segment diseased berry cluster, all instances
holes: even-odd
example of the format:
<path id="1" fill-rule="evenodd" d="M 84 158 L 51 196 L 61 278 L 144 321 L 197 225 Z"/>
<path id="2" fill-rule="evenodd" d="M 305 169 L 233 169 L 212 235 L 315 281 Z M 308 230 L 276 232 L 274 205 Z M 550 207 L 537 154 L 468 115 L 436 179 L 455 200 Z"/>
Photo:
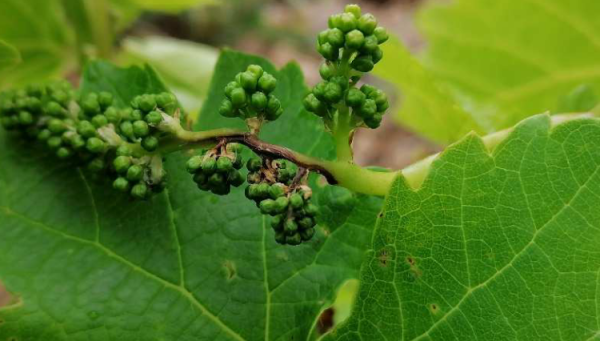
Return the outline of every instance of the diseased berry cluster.
<path id="1" fill-rule="evenodd" d="M 146 94 L 135 98 L 129 108 L 117 108 L 112 94 L 107 92 L 90 93 L 80 96 L 67 81 L 58 81 L 44 86 L 36 85 L 28 86 L 25 90 L 9 91 L 0 94 L 0 121 L 7 130 L 14 130 L 42 142 L 61 159 L 68 159 L 86 165 L 87 169 L 93 172 L 107 171 L 113 182 L 113 187 L 138 199 L 148 198 L 151 193 L 163 191 L 165 174 L 162 166 L 162 155 L 152 153 L 158 148 L 160 139 L 168 134 L 160 131 L 157 127 L 163 119 L 163 115 L 172 114 L 177 110 L 178 105 L 174 96 L 168 93 L 156 94 Z"/>
<path id="2" fill-rule="evenodd" d="M 387 96 L 381 91 L 370 85 L 363 85 L 359 90 L 356 86 L 361 77 L 363 72 L 371 71 L 374 66 L 382 57 L 383 53 L 379 45 L 387 41 L 388 37 L 386 30 L 382 27 L 377 26 L 377 21 L 371 13 L 362 15 L 359 5 L 347 5 L 344 13 L 331 16 L 329 20 L 330 29 L 320 32 L 318 50 L 326 59 L 319 71 L 323 80 L 314 86 L 312 90 L 304 99 L 304 105 L 307 110 L 322 118 L 328 127 L 332 128 L 336 121 L 343 120 L 342 116 L 351 115 L 350 127 L 361 127 L 377 128 L 381 123 L 384 113 L 389 107 Z"/>
<path id="3" fill-rule="evenodd" d="M 219 109 L 219 113 L 225 117 L 236 117 L 244 119 L 257 118 L 262 121 L 274 121 L 282 115 L 283 109 L 279 100 L 271 93 L 275 90 L 277 83 L 276 78 L 265 71 L 259 65 L 249 65 L 246 71 L 237 74 L 234 81 L 230 82 L 225 88 L 226 99 L 224 99 Z"/>
<path id="4" fill-rule="evenodd" d="M 243 161 L 241 153 L 241 146 L 232 142 L 231 144 L 222 145 L 208 151 L 202 155 L 194 156 L 187 161 L 187 170 L 194 175 L 193 178 L 200 190 L 211 192 L 218 195 L 225 195 L 230 193 L 231 186 L 238 187 L 244 183 L 244 179 L 239 170 L 243 167 Z"/>
<path id="5" fill-rule="evenodd" d="M 298 245 L 304 241 L 309 241 L 315 233 L 316 217 L 318 213 L 318 208 L 310 202 L 312 192 L 309 187 L 300 183 L 305 180 L 301 175 L 298 179 L 296 167 L 284 160 L 258 159 L 253 158 L 247 162 L 248 174 L 247 180 L 249 184 L 245 192 L 247 198 L 254 201 L 263 214 L 272 216 L 271 225 L 275 232 L 275 240 L 281 244 Z"/>

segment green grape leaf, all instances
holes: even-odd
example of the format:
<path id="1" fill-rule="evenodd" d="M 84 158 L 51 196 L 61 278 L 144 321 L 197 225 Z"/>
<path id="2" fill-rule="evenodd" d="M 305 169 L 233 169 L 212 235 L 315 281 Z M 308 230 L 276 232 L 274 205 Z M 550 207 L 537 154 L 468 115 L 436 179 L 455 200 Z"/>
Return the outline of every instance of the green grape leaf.
<path id="1" fill-rule="evenodd" d="M 123 41 L 123 52 L 121 58 L 130 62 L 137 63 L 141 62 L 150 64 L 155 68 L 167 85 L 176 95 L 186 110 L 191 113 L 198 112 L 207 94 L 210 81 L 218 55 L 217 50 L 208 46 L 191 42 L 165 37 L 148 37 L 144 38 L 128 38 Z"/>
<path id="2" fill-rule="evenodd" d="M 1 0 L 0 5 L 0 39 L 14 46 L 21 54 L 22 62 L 0 79 L 0 86 L 7 84 L 13 85 L 36 80 L 40 80 L 54 76 L 60 71 L 64 65 L 73 62 L 70 55 L 73 38 L 65 21 L 61 0 L 29 0 L 25 2 L 21 0 Z"/>
<path id="3" fill-rule="evenodd" d="M 162 12 L 167 12 L 176 13 L 191 8 L 204 5 L 210 5 L 219 4 L 219 1 L 215 0 L 126 0 L 121 2 L 123 2 L 131 4 L 131 6 L 136 6 L 140 9 L 144 10 L 148 10 Z"/>
<path id="4" fill-rule="evenodd" d="M 462 136 L 459 132 L 453 132 L 456 126 L 462 126 L 463 115 L 456 115 L 457 109 L 442 110 L 434 115 L 428 111 L 437 109 L 432 105 L 415 106 L 413 103 L 449 101 L 470 115 L 477 124 L 473 126 L 471 120 L 464 124 L 466 128 L 491 132 L 510 127 L 526 117 L 548 111 L 555 113 L 560 109 L 561 99 L 583 84 L 600 94 L 600 26 L 597 15 L 600 11 L 600 2 L 585 0 L 532 0 L 524 1 L 502 0 L 492 2 L 484 0 L 457 0 L 450 3 L 436 3 L 427 5 L 419 12 L 417 23 L 425 38 L 427 47 L 420 60 L 429 75 L 446 90 L 441 98 L 437 92 L 420 93 L 424 80 L 418 80 L 411 84 L 393 79 L 404 66 L 399 62 L 378 70 L 379 75 L 397 84 L 406 97 L 406 106 L 400 109 L 399 120 L 418 132 L 422 132 L 436 141 L 444 143 L 453 142 Z M 440 117 L 436 122 L 442 121 L 437 131 L 431 131 L 429 117 Z M 394 60 L 396 47 L 387 46 L 386 58 Z"/>
<path id="5" fill-rule="evenodd" d="M 600 268 L 600 155 L 600 120 L 588 117 L 557 123 L 547 115 L 539 115 L 527 119 L 492 143 L 487 143 L 473 133 L 445 150 L 431 164 L 424 182 L 414 188 L 408 175 L 399 175 L 388 196 L 374 234 L 373 243 L 361 268 L 360 291 L 351 317 L 324 340 L 462 340 L 597 340 L 600 329 L 598 275 Z"/>
<path id="6" fill-rule="evenodd" d="M 189 155 L 171 154 L 166 157 L 165 167 L 169 175 L 167 191 L 144 202 L 136 202 L 113 191 L 108 179 L 94 178 L 73 164 L 64 164 L 35 148 L 31 142 L 19 142 L 18 138 L 0 131 L 0 279 L 17 299 L 17 303 L 0 309 L 0 339 L 37 340 L 208 340 L 299 340 L 307 338 L 321 310 L 333 301 L 336 288 L 350 278 L 356 278 L 382 202 L 379 198 L 357 195 L 336 187 L 315 187 L 315 201 L 322 209 L 317 233 L 312 241 L 297 247 L 283 247 L 275 243 L 268 217 L 261 216 L 255 204 L 244 198 L 243 188 L 234 189 L 229 196 L 219 197 L 198 190 L 184 167 Z M 318 120 L 302 110 L 300 99 L 304 92 L 304 82 L 298 67 L 292 64 L 279 71 L 263 59 L 227 51 L 219 59 L 207 103 L 218 103 L 223 89 L 218 80 L 251 63 L 259 63 L 279 78 L 278 94 L 287 107 L 285 115 L 264 135 L 272 142 L 293 144 L 300 151 L 314 155 L 328 155 L 331 144 L 323 136 Z M 118 99 L 118 104 L 127 103 L 131 96 L 162 87 L 152 70 L 139 68 L 119 69 L 101 61 L 88 66 L 83 83 L 83 89 L 111 91 Z M 216 108 L 207 104 L 198 123 L 203 128 L 220 121 Z M 291 143 L 288 136 L 299 132 L 306 135 Z"/>
<path id="7" fill-rule="evenodd" d="M 21 57 L 19 51 L 13 46 L 1 40 L 0 41 L 0 72 L 4 72 L 4 71 L 13 67 L 21 62 Z"/>

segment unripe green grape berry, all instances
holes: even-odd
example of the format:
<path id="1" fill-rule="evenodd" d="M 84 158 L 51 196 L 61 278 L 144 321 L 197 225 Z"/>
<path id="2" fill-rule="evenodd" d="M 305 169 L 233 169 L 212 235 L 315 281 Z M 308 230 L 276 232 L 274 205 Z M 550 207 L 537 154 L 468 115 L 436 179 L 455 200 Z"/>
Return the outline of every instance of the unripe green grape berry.
<path id="1" fill-rule="evenodd" d="M 260 170 L 262 166 L 262 160 L 258 158 L 252 158 L 248 159 L 246 166 L 249 171 L 252 172 L 256 172 Z"/>
<path id="2" fill-rule="evenodd" d="M 216 170 L 216 160 L 212 158 L 208 158 L 203 160 L 201 168 L 202 168 L 202 172 L 209 175 L 215 172 Z"/>
<path id="3" fill-rule="evenodd" d="M 275 212 L 277 205 L 275 201 L 271 199 L 265 199 L 260 202 L 259 207 L 262 214 L 270 215 L 271 214 Z"/>
<path id="4" fill-rule="evenodd" d="M 258 194 L 260 198 L 267 198 L 269 195 L 269 188 L 270 186 L 266 183 L 263 182 L 258 185 L 257 190 Z"/>
<path id="5" fill-rule="evenodd" d="M 339 48 L 344 46 L 345 39 L 346 39 L 343 31 L 337 28 L 335 28 L 327 31 L 327 35 L 326 40 L 331 46 L 335 48 Z"/>
<path id="6" fill-rule="evenodd" d="M 20 124 L 23 125 L 30 125 L 34 123 L 34 120 L 33 116 L 30 112 L 26 111 L 20 111 L 18 115 L 18 119 Z"/>
<path id="7" fill-rule="evenodd" d="M 149 125 L 151 125 L 155 126 L 161 123 L 163 119 L 162 115 L 160 112 L 156 111 L 150 111 L 152 112 L 148 113 L 144 119 Z"/>
<path id="8" fill-rule="evenodd" d="M 118 177 L 118 178 L 114 180 L 113 184 L 113 188 L 121 192 L 125 192 L 129 191 L 130 185 L 128 180 L 122 177 Z"/>
<path id="9" fill-rule="evenodd" d="M 381 48 L 377 47 L 373 53 L 371 54 L 372 58 L 374 64 L 378 63 L 383 57 L 383 51 Z"/>
<path id="10" fill-rule="evenodd" d="M 232 102 L 228 99 L 224 99 L 221 104 L 219 108 L 219 114 L 224 117 L 233 117 L 237 116 L 237 110 L 234 109 Z"/>
<path id="11" fill-rule="evenodd" d="M 81 107 L 85 113 L 89 115 L 90 116 L 100 113 L 100 105 L 98 102 L 97 96 L 88 95 L 81 103 Z"/>
<path id="12" fill-rule="evenodd" d="M 208 178 L 206 174 L 199 172 L 194 175 L 193 180 L 196 183 L 200 185 L 201 184 L 205 184 L 208 182 Z"/>
<path id="13" fill-rule="evenodd" d="M 308 241 L 312 239 L 315 233 L 315 229 L 313 228 L 309 228 L 307 229 L 301 230 L 299 234 L 300 234 L 302 241 Z"/>
<path id="14" fill-rule="evenodd" d="M 222 156 L 218 158 L 216 163 L 217 171 L 218 172 L 223 173 L 227 173 L 233 170 L 233 166 L 232 161 L 230 158 Z"/>
<path id="15" fill-rule="evenodd" d="M 236 88 L 232 90 L 231 95 L 231 101 L 233 105 L 233 107 L 238 108 L 244 107 L 246 105 L 247 97 L 245 90 L 242 88 Z"/>
<path id="16" fill-rule="evenodd" d="M 56 153 L 57 157 L 61 159 L 65 159 L 71 156 L 72 154 L 72 153 L 68 148 L 64 147 L 60 147 L 57 151 Z"/>
<path id="17" fill-rule="evenodd" d="M 53 149 L 57 149 L 61 146 L 63 142 L 61 138 L 57 136 L 52 136 L 47 140 L 47 144 L 49 148 Z"/>
<path id="18" fill-rule="evenodd" d="M 86 148 L 89 152 L 94 153 L 99 153 L 103 152 L 105 147 L 105 143 L 100 139 L 95 137 L 91 137 L 93 138 L 88 139 L 86 143 Z"/>
<path id="19" fill-rule="evenodd" d="M 342 13 L 339 17 L 339 19 L 336 27 L 343 31 L 344 33 L 349 32 L 357 28 L 358 22 L 358 21 L 353 14 L 349 13 Z"/>
<path id="20" fill-rule="evenodd" d="M 326 101 L 332 104 L 334 104 L 338 102 L 342 99 L 343 93 L 342 87 L 338 84 L 334 82 L 327 82 L 327 83 L 324 90 L 323 96 L 325 100 Z"/>
<path id="21" fill-rule="evenodd" d="M 114 167 L 116 172 L 122 174 L 126 173 L 129 168 L 131 165 L 131 158 L 127 156 L 118 156 L 118 157 L 114 159 L 113 164 Z"/>
<path id="22" fill-rule="evenodd" d="M 329 80 L 334 75 L 334 71 L 333 68 L 330 63 L 326 62 L 325 62 L 323 63 L 322 63 L 319 69 L 320 76 L 325 80 Z"/>
<path id="23" fill-rule="evenodd" d="M 259 78 L 258 83 L 258 89 L 266 94 L 268 94 L 275 90 L 277 83 L 277 81 L 275 77 L 270 74 L 266 72 L 264 72 L 262 76 Z"/>
<path id="24" fill-rule="evenodd" d="M 38 133 L 37 138 L 40 141 L 45 141 L 49 139 L 52 135 L 52 133 L 51 131 L 47 129 L 43 129 Z"/>
<path id="25" fill-rule="evenodd" d="M 252 96 L 251 98 L 251 102 L 252 106 L 255 110 L 260 112 L 264 111 L 267 106 L 267 104 L 268 100 L 266 95 L 262 92 L 255 92 Z"/>
<path id="26" fill-rule="evenodd" d="M 202 164 L 202 157 L 201 157 L 197 155 L 189 159 L 186 164 L 186 168 L 189 173 L 193 174 L 197 172 L 201 168 Z"/>
<path id="27" fill-rule="evenodd" d="M 383 27 L 376 27 L 373 32 L 373 34 L 377 39 L 379 44 L 381 44 L 385 42 L 389 39 L 389 36 L 387 30 Z"/>
<path id="28" fill-rule="evenodd" d="M 146 184 L 142 183 L 137 183 L 139 184 L 134 185 L 130 192 L 132 196 L 133 197 L 137 199 L 144 199 L 147 197 L 148 193 L 148 188 Z"/>
<path id="29" fill-rule="evenodd" d="M 144 174 L 144 172 L 143 168 L 139 165 L 133 165 L 128 168 L 128 169 L 126 173 L 126 177 L 128 181 L 136 182 L 142 179 Z"/>
<path id="30" fill-rule="evenodd" d="M 284 226 L 284 232 L 289 236 L 294 235 L 298 230 L 298 226 L 296 222 L 292 219 L 289 219 L 285 221 Z"/>
<path id="31" fill-rule="evenodd" d="M 140 120 L 133 122 L 133 133 L 136 137 L 140 138 L 143 137 L 148 136 L 149 132 L 149 128 L 148 124 L 144 121 Z"/>
<path id="32" fill-rule="evenodd" d="M 237 187 L 241 186 L 244 182 L 244 178 L 243 177 L 239 171 L 234 170 L 229 173 L 227 178 L 227 182 L 232 185 L 232 186 Z"/>
<path id="33" fill-rule="evenodd" d="M 103 115 L 97 115 L 93 117 L 91 123 L 97 128 L 103 127 L 104 126 L 108 124 L 108 119 Z"/>
<path id="34" fill-rule="evenodd" d="M 59 103 L 55 102 L 48 102 L 46 105 L 45 109 L 47 114 L 51 116 L 57 117 L 62 115 L 65 111 L 65 110 Z"/>
<path id="35" fill-rule="evenodd" d="M 128 146 L 126 144 L 122 144 L 117 148 L 115 153 L 116 153 L 117 156 L 131 156 L 133 153 L 132 149 Z"/>
<path id="36" fill-rule="evenodd" d="M 349 86 L 349 79 L 343 76 L 335 76 L 330 79 L 330 82 L 333 82 L 339 85 L 342 89 L 344 92 Z"/>
<path id="37" fill-rule="evenodd" d="M 275 183 L 269 187 L 269 194 L 271 198 L 275 200 L 276 199 L 285 195 L 285 190 L 284 185 L 279 183 Z"/>
<path id="38" fill-rule="evenodd" d="M 356 50 L 360 49 L 363 45 L 365 40 L 364 36 L 362 32 L 358 30 L 352 30 L 346 34 L 345 41 L 345 46 L 349 49 Z"/>
<path id="39" fill-rule="evenodd" d="M 351 66 L 354 69 L 361 72 L 368 72 L 372 70 L 374 66 L 374 64 L 371 55 L 359 55 L 352 61 Z"/>
<path id="40" fill-rule="evenodd" d="M 87 165 L 87 169 L 92 172 L 96 173 L 101 171 L 105 169 L 105 165 L 106 166 L 103 158 L 99 157 L 90 161 Z"/>
<path id="41" fill-rule="evenodd" d="M 101 107 L 105 109 L 109 107 L 113 104 L 113 96 L 111 93 L 107 92 L 101 92 L 98 96 L 98 101 Z"/>
<path id="42" fill-rule="evenodd" d="M 292 208 L 297 209 L 302 208 L 304 204 L 304 201 L 301 195 L 297 193 L 295 193 L 291 195 L 289 200 Z"/>
<path id="43" fill-rule="evenodd" d="M 363 46 L 361 48 L 361 52 L 365 54 L 371 54 L 375 52 L 375 51 L 378 47 L 378 42 L 377 38 L 373 35 L 370 35 L 365 37 Z"/>
<path id="44" fill-rule="evenodd" d="M 113 107 L 110 107 L 105 110 L 104 115 L 110 123 L 117 124 L 121 119 L 121 114 L 119 110 Z"/>
<path id="45" fill-rule="evenodd" d="M 276 199 L 275 200 L 276 206 L 275 211 L 276 209 L 276 213 L 282 213 L 288 208 L 289 204 L 289 199 L 286 197 L 283 196 Z"/>
<path id="46" fill-rule="evenodd" d="M 155 99 L 153 95 L 151 95 L 145 94 L 147 95 L 142 95 L 140 99 L 138 101 L 138 105 L 139 109 L 145 112 L 149 112 L 155 109 L 155 108 L 157 104 Z"/>
<path id="47" fill-rule="evenodd" d="M 359 19 L 361 16 L 361 7 L 355 4 L 347 4 L 344 11 L 347 13 L 350 13 L 354 15 L 356 19 Z"/>
<path id="48" fill-rule="evenodd" d="M 309 229 L 315 226 L 316 223 L 315 222 L 311 217 L 304 217 L 298 221 L 298 224 L 301 229 Z"/>
<path id="49" fill-rule="evenodd" d="M 170 93 L 164 92 L 154 97 L 156 101 L 157 106 L 161 107 L 162 108 L 167 108 L 168 106 L 176 103 L 176 99 L 174 95 Z"/>
<path id="50" fill-rule="evenodd" d="M 121 123 L 119 127 L 120 132 L 125 136 L 131 138 L 135 137 L 134 136 L 133 124 L 131 122 L 127 121 L 122 123 Z"/>
<path id="51" fill-rule="evenodd" d="M 382 115 L 378 113 L 370 117 L 364 119 L 364 122 L 369 128 L 374 129 L 378 128 L 380 126 L 382 119 Z"/>
<path id="52" fill-rule="evenodd" d="M 67 129 L 63 121 L 59 119 L 51 119 L 48 123 L 48 128 L 51 132 L 55 134 L 59 134 L 63 132 Z"/>
<path id="53" fill-rule="evenodd" d="M 212 186 L 212 187 L 216 187 L 221 186 L 224 182 L 225 179 L 223 175 L 219 173 L 213 173 L 208 179 L 208 184 Z"/>
<path id="54" fill-rule="evenodd" d="M 143 148 L 147 151 L 152 152 L 156 150 L 158 148 L 159 142 L 158 138 L 154 136 L 148 136 L 144 138 L 143 137 L 141 144 Z"/>
<path id="55" fill-rule="evenodd" d="M 257 79 L 261 77 L 262 76 L 264 71 L 263 71 L 262 67 L 258 65 L 252 64 L 247 67 L 247 71 L 253 73 L 257 78 Z"/>
<path id="56" fill-rule="evenodd" d="M 246 90 L 251 93 L 255 91 L 257 86 L 258 78 L 254 73 L 246 71 L 241 74 L 240 79 L 240 85 Z"/>
<path id="57" fill-rule="evenodd" d="M 231 94 L 233 90 L 240 87 L 240 86 L 237 82 L 233 81 L 227 84 L 224 90 L 226 96 L 230 99 L 231 99 Z"/>
<path id="58" fill-rule="evenodd" d="M 368 13 L 367 13 L 363 15 L 358 19 L 358 29 L 364 33 L 365 35 L 369 35 L 373 33 L 377 26 L 377 20 L 372 14 Z"/>
<path id="59" fill-rule="evenodd" d="M 133 110 L 130 116 L 132 121 L 138 121 L 143 120 L 144 115 L 143 114 L 141 110 Z"/>
<path id="60" fill-rule="evenodd" d="M 281 108 L 281 104 L 279 100 L 273 95 L 269 95 L 267 104 L 266 111 L 268 114 L 274 114 Z"/>
<path id="61" fill-rule="evenodd" d="M 318 216 L 320 211 L 318 207 L 315 205 L 311 203 L 309 203 L 305 205 L 305 211 L 308 215 L 313 217 Z"/>
<path id="62" fill-rule="evenodd" d="M 361 107 L 366 99 L 366 95 L 358 89 L 354 88 L 353 88 L 348 91 L 346 98 L 346 101 L 347 105 L 354 108 Z"/>
<path id="63" fill-rule="evenodd" d="M 259 195 L 258 186 L 257 184 L 251 184 L 245 188 L 245 195 L 248 199 L 252 200 L 256 199 L 260 197 Z"/>
<path id="64" fill-rule="evenodd" d="M 325 43 L 318 46 L 318 52 L 326 59 L 330 61 L 336 61 L 339 57 L 339 50 L 338 48 L 334 48 L 330 43 Z"/>

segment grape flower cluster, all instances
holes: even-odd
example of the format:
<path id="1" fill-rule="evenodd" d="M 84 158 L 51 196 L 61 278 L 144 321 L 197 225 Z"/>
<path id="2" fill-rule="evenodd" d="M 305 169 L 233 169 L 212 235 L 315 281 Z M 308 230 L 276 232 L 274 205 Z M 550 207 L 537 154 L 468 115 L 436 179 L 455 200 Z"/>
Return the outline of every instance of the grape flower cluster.
<path id="1" fill-rule="evenodd" d="M 241 153 L 241 145 L 234 143 L 220 145 L 202 154 L 194 156 L 187 161 L 187 170 L 193 175 L 193 179 L 199 189 L 211 192 L 218 195 L 225 195 L 230 193 L 231 186 L 238 187 L 244 183 L 244 179 L 239 170 L 243 167 L 243 161 Z"/>

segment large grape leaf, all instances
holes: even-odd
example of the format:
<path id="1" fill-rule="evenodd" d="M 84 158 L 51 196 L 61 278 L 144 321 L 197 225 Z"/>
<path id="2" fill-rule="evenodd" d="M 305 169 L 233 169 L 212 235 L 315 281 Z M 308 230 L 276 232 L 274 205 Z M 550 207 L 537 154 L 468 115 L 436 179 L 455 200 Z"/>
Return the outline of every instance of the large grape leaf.
<path id="1" fill-rule="evenodd" d="M 472 120 L 465 120 L 453 110 L 447 110 L 433 114 L 428 111 L 437 109 L 432 105 L 409 105 L 424 100 L 434 103 L 447 100 L 447 96 L 438 97 L 436 92 L 421 93 L 417 92 L 428 78 L 417 79 L 412 85 L 399 81 L 395 76 L 404 71 L 405 59 L 394 44 L 384 45 L 386 58 L 397 61 L 377 70 L 379 74 L 398 85 L 408 99 L 398 118 L 413 129 L 426 133 L 433 139 L 440 142 L 452 142 L 463 136 L 454 127 L 465 121 L 465 129 L 483 128 L 487 131 L 494 131 L 512 126 L 527 116 L 547 111 L 556 112 L 560 105 L 561 99 L 581 85 L 587 85 L 596 92 L 600 94 L 600 22 L 597 15 L 600 11 L 600 2 L 587 0 L 499 0 L 495 1 L 479 0 L 456 0 L 428 5 L 418 14 L 417 23 L 426 40 L 426 51 L 420 60 L 427 72 L 444 91 L 451 94 L 456 105 L 469 113 L 478 125 L 472 126 Z M 437 131 L 431 132 L 431 115 L 444 118 Z"/>
<path id="2" fill-rule="evenodd" d="M 380 199 L 356 195 L 335 187 L 316 188 L 315 200 L 324 209 L 314 241 L 298 247 L 283 247 L 276 244 L 267 219 L 260 215 L 255 205 L 244 198 L 243 189 L 234 190 L 229 196 L 218 197 L 199 191 L 185 170 L 185 155 L 168 155 L 166 163 L 170 183 L 166 192 L 146 202 L 134 202 L 114 192 L 106 179 L 94 179 L 74 165 L 62 164 L 5 133 L 0 132 L 0 278 L 17 299 L 15 304 L 0 309 L 0 339 L 37 340 L 293 340 L 306 339 L 319 313 L 333 298 L 336 288 L 348 278 L 356 277 L 381 203 Z M 314 155 L 326 155 L 330 146 L 317 121 L 299 108 L 304 86 L 299 68 L 293 64 L 279 71 L 262 59 L 226 51 L 219 60 L 210 94 L 221 96 L 220 79 L 252 62 L 259 62 L 280 79 L 278 93 L 287 107 L 281 122 L 265 134 L 272 142 L 283 143 L 295 132 L 305 134 L 292 144 L 299 150 Z M 154 74 L 141 68 L 117 69 L 101 64 L 91 64 L 83 88 L 112 91 L 124 86 L 134 92 L 161 91 L 160 81 L 125 81 L 124 76 L 139 80 L 152 78 Z M 215 108 L 206 106 L 200 124 L 204 127 L 219 121 Z M 88 77 L 101 68 L 105 77 Z M 127 103 L 129 98 L 119 98 L 119 103 Z"/>
<path id="3" fill-rule="evenodd" d="M 434 160 L 423 183 L 419 185 L 413 174 L 398 177 L 390 192 L 373 238 L 373 244 L 361 269 L 361 283 L 357 303 L 348 322 L 328 336 L 325 340 L 512 340 L 598 340 L 600 336 L 600 292 L 599 288 L 600 254 L 600 119 L 583 118 L 552 126 L 547 114 L 527 119 L 499 143 L 484 144 L 482 139 L 472 134 L 451 146 Z"/>

